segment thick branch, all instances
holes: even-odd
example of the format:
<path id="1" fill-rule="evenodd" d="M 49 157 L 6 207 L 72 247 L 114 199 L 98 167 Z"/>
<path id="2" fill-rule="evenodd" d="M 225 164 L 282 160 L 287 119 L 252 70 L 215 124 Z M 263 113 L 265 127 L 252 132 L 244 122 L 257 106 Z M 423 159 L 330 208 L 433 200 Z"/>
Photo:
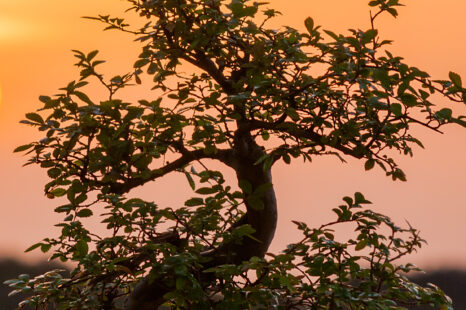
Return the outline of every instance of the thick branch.
<path id="1" fill-rule="evenodd" d="M 110 184 L 111 190 L 113 193 L 122 194 L 129 192 L 133 188 L 137 187 L 161 177 L 169 173 L 177 170 L 182 168 L 191 162 L 196 160 L 205 159 L 216 159 L 228 165 L 231 165 L 231 159 L 230 159 L 232 152 L 231 150 L 219 150 L 215 153 L 210 154 L 206 154 L 203 149 L 199 149 L 201 150 L 187 151 L 183 152 L 181 157 L 174 161 L 168 163 L 164 166 L 160 168 L 151 171 L 149 177 L 145 178 L 135 178 L 127 180 L 123 183 L 116 183 Z"/>
<path id="2" fill-rule="evenodd" d="M 324 136 L 307 129 L 300 127 L 296 124 L 292 122 L 267 122 L 256 120 L 254 120 L 249 123 L 248 129 L 250 130 L 267 129 L 276 131 L 281 133 L 285 133 L 295 138 L 300 139 L 307 139 L 312 141 L 316 143 L 316 144 L 328 146 L 338 150 L 345 154 L 360 159 L 365 155 L 361 151 L 349 148 L 341 144 L 329 144 L 326 140 Z"/>

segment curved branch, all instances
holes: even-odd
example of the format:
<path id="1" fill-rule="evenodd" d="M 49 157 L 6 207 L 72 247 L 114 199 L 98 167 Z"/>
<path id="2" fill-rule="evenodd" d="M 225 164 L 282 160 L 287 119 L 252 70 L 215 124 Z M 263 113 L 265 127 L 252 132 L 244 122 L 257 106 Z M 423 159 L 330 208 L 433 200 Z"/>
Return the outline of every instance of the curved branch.
<path id="1" fill-rule="evenodd" d="M 347 155 L 349 155 L 358 159 L 363 158 L 364 154 L 359 150 L 353 149 L 340 144 L 333 145 L 328 143 L 325 136 L 319 134 L 307 129 L 300 127 L 296 124 L 292 122 L 273 122 L 273 123 L 256 120 L 249 122 L 248 127 L 249 130 L 265 129 L 272 130 L 282 133 L 285 133 L 295 138 L 300 139 L 307 139 L 312 141 L 320 145 L 324 145 L 338 150 Z"/>
<path id="2" fill-rule="evenodd" d="M 215 159 L 220 161 L 224 163 L 229 166 L 231 165 L 232 150 L 217 150 L 217 152 L 212 154 L 206 154 L 202 148 L 198 150 L 190 151 L 184 151 L 181 157 L 172 162 L 167 163 L 166 165 L 160 168 L 152 170 L 147 178 L 136 178 L 127 180 L 123 183 L 115 183 L 109 184 L 112 193 L 119 194 L 123 194 L 128 192 L 132 189 L 139 186 L 143 185 L 148 182 L 152 181 L 165 175 L 169 173 L 177 170 L 182 168 L 191 162 L 196 160 L 205 159 Z"/>

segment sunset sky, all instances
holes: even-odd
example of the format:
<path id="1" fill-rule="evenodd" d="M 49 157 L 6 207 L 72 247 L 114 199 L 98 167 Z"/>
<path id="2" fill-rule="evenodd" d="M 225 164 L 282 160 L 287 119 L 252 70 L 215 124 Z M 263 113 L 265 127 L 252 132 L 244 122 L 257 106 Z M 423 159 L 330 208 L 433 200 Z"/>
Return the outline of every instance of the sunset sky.
<path id="1" fill-rule="evenodd" d="M 21 167 L 27 158 L 11 152 L 16 146 L 28 143 L 39 136 L 33 128 L 18 123 L 26 113 L 40 108 L 39 95 L 53 95 L 58 88 L 79 77 L 71 50 L 78 49 L 87 52 L 98 49 L 107 62 L 102 68 L 110 75 L 130 71 L 140 49 L 130 36 L 116 32 L 102 32 L 102 25 L 79 17 L 100 14 L 122 15 L 127 6 L 125 1 L 115 0 L 13 0 L 0 0 L 0 206 L 2 213 L 0 220 L 0 256 L 14 256 L 29 261 L 41 257 L 40 253 L 22 254 L 26 247 L 57 232 L 52 226 L 62 219 L 52 213 L 59 201 L 45 199 L 42 187 L 47 181 L 46 171 L 35 167 Z M 271 251 L 277 251 L 297 239 L 298 234 L 290 221 L 294 219 L 317 225 L 332 218 L 331 209 L 340 204 L 342 197 L 361 190 L 374 204 L 372 209 L 388 215 L 401 224 L 406 220 L 419 229 L 429 244 L 407 260 L 425 268 L 445 266 L 466 268 L 466 201 L 466 129 L 458 126 L 449 126 L 443 135 L 416 128 L 426 149 L 416 149 L 413 158 L 397 157 L 400 165 L 407 174 L 408 182 L 394 182 L 377 169 L 365 173 L 363 163 L 350 159 L 347 164 L 342 164 L 335 158 L 316 158 L 313 163 L 304 165 L 297 160 L 291 166 L 279 165 L 272 171 L 279 204 L 279 226 Z M 428 72 L 436 79 L 447 79 L 449 71 L 458 72 L 466 82 L 466 0 L 404 0 L 408 6 L 399 9 L 400 18 L 382 17 L 376 25 L 383 37 L 395 41 L 390 50 L 396 55 L 403 56 L 408 64 L 416 66 Z M 283 15 L 274 22 L 273 26 L 287 25 L 304 30 L 303 20 L 309 15 L 320 25 L 335 32 L 344 32 L 349 28 L 369 29 L 369 8 L 366 0 L 269 0 L 269 6 L 281 11 Z M 162 205 L 175 203 L 174 196 L 183 197 L 176 183 L 185 181 L 174 175 L 138 191 L 141 195 Z M 466 115 L 465 105 L 456 104 L 453 108 L 456 113 Z M 149 98 L 151 93 L 137 94 Z M 446 105 L 446 101 L 438 100 L 439 105 Z"/>

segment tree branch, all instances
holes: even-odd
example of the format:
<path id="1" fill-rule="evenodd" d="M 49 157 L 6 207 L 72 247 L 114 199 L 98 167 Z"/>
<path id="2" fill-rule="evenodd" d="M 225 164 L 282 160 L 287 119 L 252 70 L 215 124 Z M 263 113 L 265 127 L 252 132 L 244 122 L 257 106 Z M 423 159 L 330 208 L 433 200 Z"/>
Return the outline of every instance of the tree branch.
<path id="1" fill-rule="evenodd" d="M 169 163 L 162 167 L 157 169 L 151 170 L 150 175 L 146 178 L 136 178 L 127 180 L 123 183 L 114 183 L 110 184 L 111 192 L 118 194 L 123 194 L 128 192 L 132 189 L 154 180 L 163 176 L 169 173 L 180 169 L 188 164 L 193 161 L 207 158 L 211 159 L 215 159 L 220 161 L 230 166 L 231 162 L 232 150 L 217 150 L 217 152 L 212 154 L 206 154 L 202 148 L 198 150 L 190 151 L 185 151 L 181 157 L 174 161 Z"/>
<path id="2" fill-rule="evenodd" d="M 293 137 L 299 139 L 307 139 L 312 141 L 320 145 L 324 145 L 338 150 L 345 154 L 359 159 L 363 157 L 364 154 L 354 149 L 345 146 L 341 144 L 332 145 L 325 141 L 325 137 L 308 129 L 300 127 L 295 123 L 291 122 L 271 122 L 273 123 L 256 120 L 248 122 L 248 130 L 266 129 L 273 130 L 279 132 L 288 134 Z"/>

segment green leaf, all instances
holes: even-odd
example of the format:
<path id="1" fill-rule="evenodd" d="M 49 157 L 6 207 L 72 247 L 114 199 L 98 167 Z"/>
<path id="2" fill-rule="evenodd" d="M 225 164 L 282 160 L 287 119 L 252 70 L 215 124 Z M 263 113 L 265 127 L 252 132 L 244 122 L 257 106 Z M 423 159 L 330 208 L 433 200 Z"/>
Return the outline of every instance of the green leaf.
<path id="1" fill-rule="evenodd" d="M 38 243 L 34 244 L 25 250 L 25 252 L 29 252 L 41 246 L 43 244 L 41 243 Z"/>
<path id="2" fill-rule="evenodd" d="M 364 240 L 361 240 L 356 244 L 355 249 L 357 251 L 359 251 L 363 249 L 367 246 L 368 242 L 368 240 L 366 239 L 362 239 Z"/>
<path id="3" fill-rule="evenodd" d="M 201 198 L 192 198 L 190 199 L 186 201 L 185 200 L 185 205 L 188 206 L 196 206 L 203 205 L 204 203 L 203 199 Z"/>
<path id="4" fill-rule="evenodd" d="M 435 113 L 436 118 L 441 119 L 450 120 L 452 117 L 452 110 L 448 108 L 444 108 Z"/>
<path id="5" fill-rule="evenodd" d="M 74 94 L 75 95 L 81 100 L 86 103 L 90 105 L 93 105 L 94 104 L 85 93 L 79 91 L 75 91 Z"/>
<path id="6" fill-rule="evenodd" d="M 191 188 L 194 190 L 195 190 L 195 183 L 193 179 L 189 173 L 187 172 L 185 172 L 185 175 Z"/>
<path id="7" fill-rule="evenodd" d="M 451 81 L 452 81 L 454 85 L 460 88 L 462 88 L 462 81 L 460 75 L 457 75 L 459 74 L 453 72 L 449 72 L 449 77 Z"/>
<path id="8" fill-rule="evenodd" d="M 333 32 L 329 30 L 325 30 L 323 31 L 335 40 L 337 41 L 339 40 L 339 36 L 337 35 Z"/>
<path id="9" fill-rule="evenodd" d="M 58 168 L 52 168 L 48 170 L 47 173 L 50 178 L 55 178 L 62 174 L 61 173 L 62 170 Z"/>
<path id="10" fill-rule="evenodd" d="M 9 285 L 7 286 L 13 287 L 17 285 L 18 284 L 23 284 L 24 282 L 24 281 L 16 279 L 9 279 L 11 280 L 7 280 L 2 283 L 5 285 Z"/>
<path id="11" fill-rule="evenodd" d="M 91 210 L 87 208 L 81 210 L 76 213 L 77 217 L 89 217 L 93 215 L 93 214 L 92 210 Z"/>
<path id="12" fill-rule="evenodd" d="M 44 122 L 43 118 L 38 114 L 36 113 L 28 113 L 24 116 L 26 116 L 26 118 L 34 122 L 38 123 L 43 124 Z"/>
<path id="13" fill-rule="evenodd" d="M 372 159 L 368 159 L 365 163 L 365 169 L 366 171 L 370 170 L 374 167 L 375 163 L 375 160 Z"/>
<path id="14" fill-rule="evenodd" d="M 417 105 L 417 97 L 411 94 L 407 93 L 404 93 L 400 95 L 400 98 L 403 103 L 404 104 L 409 107 L 413 107 L 413 106 Z"/>
<path id="15" fill-rule="evenodd" d="M 51 101 L 51 98 L 48 96 L 39 96 L 39 100 L 44 103 L 46 104 Z"/>
<path id="16" fill-rule="evenodd" d="M 355 199 L 354 203 L 357 204 L 371 204 L 371 202 L 365 199 L 365 198 L 362 193 L 358 192 L 356 192 L 354 196 L 355 198 Z"/>
<path id="17" fill-rule="evenodd" d="M 373 70 L 373 76 L 375 80 L 380 81 L 380 83 L 385 89 L 390 90 L 391 88 L 391 79 L 387 70 L 379 68 Z"/>
<path id="18" fill-rule="evenodd" d="M 70 204 L 65 204 L 67 205 L 63 205 L 58 207 L 53 210 L 58 213 L 67 212 L 67 213 L 72 210 L 73 206 Z"/>
<path id="19" fill-rule="evenodd" d="M 466 127 L 466 121 L 463 120 L 459 118 L 452 118 L 450 121 L 454 123 L 458 124 L 464 127 Z"/>
<path id="20" fill-rule="evenodd" d="M 150 60 L 146 58 L 142 58 L 144 59 L 140 59 L 135 62 L 134 67 L 135 68 L 140 68 L 147 64 Z"/>
<path id="21" fill-rule="evenodd" d="M 314 28 L 314 22 L 312 18 L 311 17 L 307 17 L 304 22 L 307 29 L 310 34 L 311 34 Z"/>
<path id="22" fill-rule="evenodd" d="M 40 247 L 41 247 L 41 251 L 44 253 L 48 252 L 50 250 L 51 246 L 51 244 L 41 244 Z"/>
<path id="23" fill-rule="evenodd" d="M 400 104 L 396 103 L 393 103 L 390 105 L 390 109 L 392 113 L 396 116 L 401 116 L 402 114 L 402 108 Z"/>
<path id="24" fill-rule="evenodd" d="M 254 16 L 257 11 L 257 7 L 251 6 L 247 6 L 242 3 L 242 1 L 238 0 L 233 0 L 230 8 L 235 18 L 240 18 L 248 16 L 252 17 L 253 16 Z"/>
<path id="25" fill-rule="evenodd" d="M 203 195 L 205 195 L 212 194 L 217 192 L 217 190 L 211 187 L 202 187 L 204 188 L 198 188 L 200 189 L 196 190 L 196 193 Z"/>
<path id="26" fill-rule="evenodd" d="M 361 40 L 362 44 L 366 44 L 373 40 L 377 35 L 378 33 L 379 32 L 375 29 L 371 29 L 367 31 L 362 35 Z"/>
<path id="27" fill-rule="evenodd" d="M 283 153 L 285 154 L 282 154 L 282 158 L 283 160 L 286 164 L 290 164 L 291 163 L 291 159 L 289 155 L 287 153 Z"/>
<path id="28" fill-rule="evenodd" d="M 392 179 L 395 180 L 399 179 L 400 180 L 405 182 L 406 181 L 407 181 L 405 173 L 401 170 L 402 169 L 397 168 L 392 172 Z"/>
<path id="29" fill-rule="evenodd" d="M 263 130 L 261 133 L 261 136 L 264 141 L 267 141 L 270 137 L 270 135 L 268 131 L 267 130 Z"/>
<path id="30" fill-rule="evenodd" d="M 348 205 L 350 208 L 353 204 L 353 199 L 351 197 L 345 196 L 343 199 Z"/>
<path id="31" fill-rule="evenodd" d="M 65 189 L 61 188 L 57 188 L 53 190 L 50 193 L 54 195 L 56 197 L 60 197 L 66 194 L 67 191 Z"/>
<path id="32" fill-rule="evenodd" d="M 392 15 L 392 16 L 396 18 L 398 15 L 398 13 L 396 9 L 392 8 L 389 8 L 385 10 Z"/>
<path id="33" fill-rule="evenodd" d="M 35 145 L 33 144 L 27 144 L 25 145 L 20 146 L 16 148 L 15 148 L 13 152 L 21 152 L 26 150 L 32 147 L 33 146 Z"/>
<path id="34" fill-rule="evenodd" d="M 86 58 L 89 62 L 97 55 L 99 51 L 98 50 L 94 50 L 94 51 L 89 52 Z"/>
<path id="35" fill-rule="evenodd" d="M 76 248 L 78 256 L 83 256 L 87 255 L 88 251 L 88 245 L 87 243 L 83 238 L 76 243 Z"/>

